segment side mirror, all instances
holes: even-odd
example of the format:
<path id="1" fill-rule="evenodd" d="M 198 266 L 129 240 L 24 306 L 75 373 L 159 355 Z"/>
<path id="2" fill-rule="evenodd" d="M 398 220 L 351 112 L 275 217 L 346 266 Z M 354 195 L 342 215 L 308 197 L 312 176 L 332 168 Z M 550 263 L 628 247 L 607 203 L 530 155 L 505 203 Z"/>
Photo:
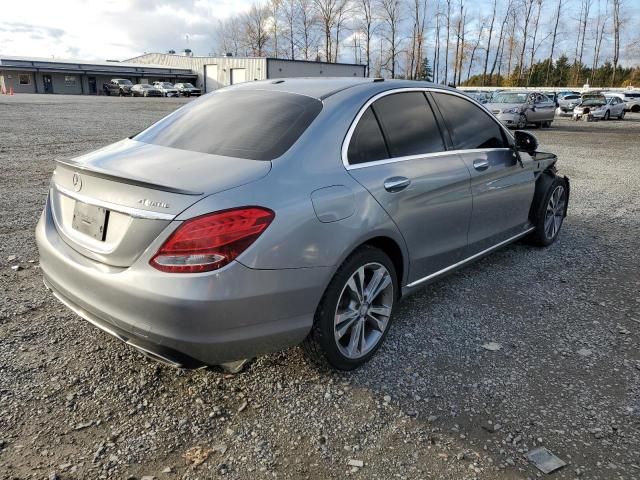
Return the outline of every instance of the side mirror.
<path id="1" fill-rule="evenodd" d="M 535 136 L 528 132 L 519 130 L 514 132 L 515 140 L 515 146 L 516 150 L 525 152 L 529 153 L 533 153 L 537 150 L 538 146 L 538 142 Z"/>

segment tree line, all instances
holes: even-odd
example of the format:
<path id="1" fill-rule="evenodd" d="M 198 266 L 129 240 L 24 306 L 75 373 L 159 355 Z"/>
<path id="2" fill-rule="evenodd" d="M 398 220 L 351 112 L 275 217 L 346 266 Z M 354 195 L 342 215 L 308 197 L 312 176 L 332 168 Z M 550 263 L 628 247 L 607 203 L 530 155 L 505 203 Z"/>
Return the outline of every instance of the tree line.
<path id="1" fill-rule="evenodd" d="M 365 65 L 367 76 L 431 80 L 441 84 L 488 86 L 580 86 L 589 80 L 590 85 L 609 86 L 640 85 L 640 67 L 623 67 L 620 63 L 621 55 L 640 56 L 640 37 L 633 39 L 640 21 L 626 3 L 630 0 L 317 0 L 263 0 L 254 2 L 247 11 L 220 21 L 215 31 L 216 49 L 218 54 L 357 63 Z"/>

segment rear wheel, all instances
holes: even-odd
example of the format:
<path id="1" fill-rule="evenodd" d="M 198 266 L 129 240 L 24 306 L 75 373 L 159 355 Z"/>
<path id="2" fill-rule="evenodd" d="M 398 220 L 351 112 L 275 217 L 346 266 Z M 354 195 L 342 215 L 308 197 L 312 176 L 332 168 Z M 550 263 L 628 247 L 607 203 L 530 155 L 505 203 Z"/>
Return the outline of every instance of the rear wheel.
<path id="1" fill-rule="evenodd" d="M 610 112 L 608 109 L 605 113 L 604 118 L 604 120 L 609 120 L 610 118 Z"/>
<path id="2" fill-rule="evenodd" d="M 620 114 L 619 117 L 620 120 L 624 119 L 626 113 L 624 109 L 623 109 Z"/>
<path id="3" fill-rule="evenodd" d="M 372 357 L 383 342 L 389 330 L 392 311 L 397 297 L 398 285 L 393 263 L 386 254 L 377 248 L 366 246 L 359 249 L 350 256 L 337 271 L 326 290 L 316 312 L 312 329 L 302 346 L 306 357 L 315 364 L 322 367 L 331 367 L 341 370 L 353 370 L 366 362 Z"/>
<path id="4" fill-rule="evenodd" d="M 539 180 L 543 182 L 539 187 L 534 198 L 534 207 L 533 218 L 535 229 L 530 237 L 532 243 L 539 246 L 546 246 L 550 245 L 557 239 L 565 217 L 566 213 L 568 198 L 568 186 L 565 179 L 555 176 L 548 175 Z"/>

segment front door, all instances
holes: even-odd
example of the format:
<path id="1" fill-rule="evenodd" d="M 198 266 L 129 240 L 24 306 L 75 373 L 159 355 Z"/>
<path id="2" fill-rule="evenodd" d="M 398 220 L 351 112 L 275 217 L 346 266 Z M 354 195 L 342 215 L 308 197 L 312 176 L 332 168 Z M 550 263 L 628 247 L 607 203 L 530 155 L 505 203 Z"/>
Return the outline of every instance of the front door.
<path id="1" fill-rule="evenodd" d="M 467 248 L 467 236 L 472 207 L 469 172 L 461 158 L 455 153 L 446 152 L 443 138 L 431 107 L 422 90 L 398 93 L 390 92 L 377 100 L 364 112 L 351 136 L 347 156 L 349 173 L 372 194 L 393 220 L 404 237 L 410 256 L 409 282 L 417 281 L 462 260 Z"/>
<path id="2" fill-rule="evenodd" d="M 53 89 L 52 76 L 50 75 L 43 75 L 42 78 L 43 78 L 44 92 L 45 93 L 53 93 Z"/>
<path id="3" fill-rule="evenodd" d="M 529 227 L 529 211 L 535 188 L 535 177 L 533 169 L 533 162 L 529 156 L 522 152 L 523 165 L 520 164 L 505 132 L 495 119 L 480 107 L 459 95 L 444 93 L 432 93 L 449 129 L 453 148 L 465 164 L 471 176 L 471 187 L 473 195 L 473 212 L 468 232 L 469 256 L 473 255 L 521 233 Z"/>
<path id="4" fill-rule="evenodd" d="M 88 81 L 89 91 L 90 94 L 97 94 L 97 88 L 96 77 L 88 77 Z"/>

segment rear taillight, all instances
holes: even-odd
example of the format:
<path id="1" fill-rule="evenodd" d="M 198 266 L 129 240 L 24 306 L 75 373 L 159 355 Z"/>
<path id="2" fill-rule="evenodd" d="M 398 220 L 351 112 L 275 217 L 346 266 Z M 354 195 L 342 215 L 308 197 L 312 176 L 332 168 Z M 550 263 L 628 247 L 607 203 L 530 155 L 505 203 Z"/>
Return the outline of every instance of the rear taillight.
<path id="1" fill-rule="evenodd" d="M 271 210 L 258 207 L 246 207 L 228 210 L 205 215 L 186 221 L 169 237 L 150 261 L 151 266 L 161 271 L 175 273 L 199 273 L 218 269 L 234 260 L 254 242 L 271 223 L 275 215 Z"/>

